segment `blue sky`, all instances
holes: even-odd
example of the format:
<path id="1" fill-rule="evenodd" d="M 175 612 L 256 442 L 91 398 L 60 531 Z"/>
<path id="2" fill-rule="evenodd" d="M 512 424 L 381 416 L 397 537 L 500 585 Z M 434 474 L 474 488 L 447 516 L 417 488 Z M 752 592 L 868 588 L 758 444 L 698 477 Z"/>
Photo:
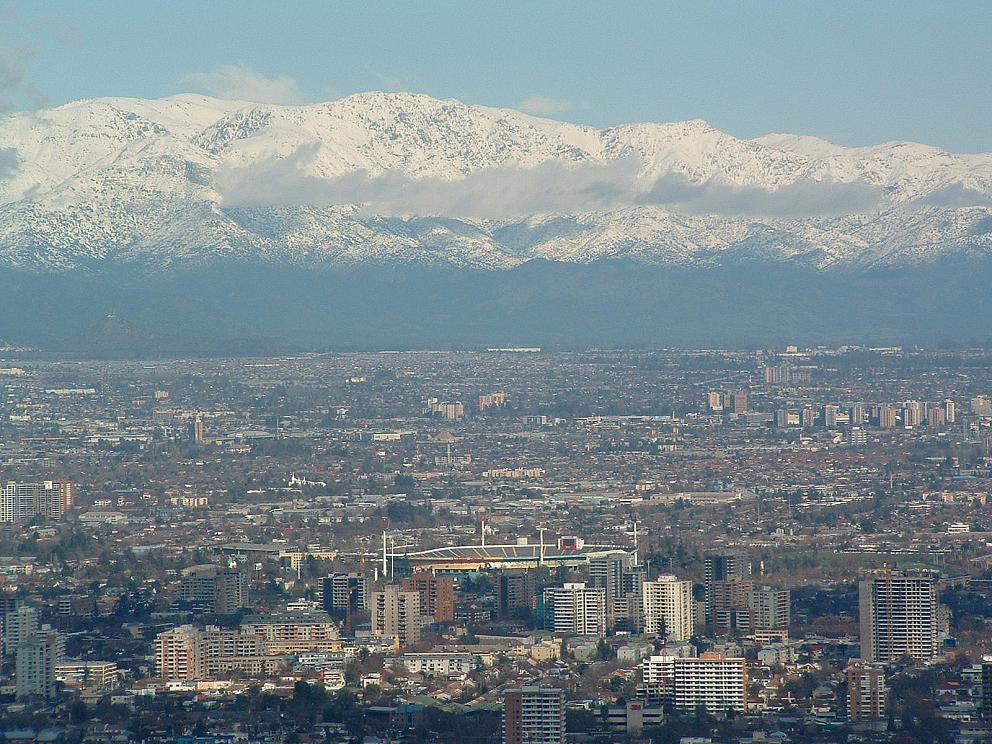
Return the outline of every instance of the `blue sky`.
<path id="1" fill-rule="evenodd" d="M 107 95 L 158 97 L 191 90 L 285 101 L 326 100 L 365 90 L 407 90 L 483 104 L 522 108 L 534 113 L 600 126 L 632 121 L 703 119 L 739 137 L 781 131 L 818 135 L 849 146 L 908 138 L 963 152 L 992 150 L 992 2 L 798 2 L 431 2 L 261 2 L 253 1 L 34 0 L 5 5 L 0 1 L 0 105 L 18 108 Z"/>

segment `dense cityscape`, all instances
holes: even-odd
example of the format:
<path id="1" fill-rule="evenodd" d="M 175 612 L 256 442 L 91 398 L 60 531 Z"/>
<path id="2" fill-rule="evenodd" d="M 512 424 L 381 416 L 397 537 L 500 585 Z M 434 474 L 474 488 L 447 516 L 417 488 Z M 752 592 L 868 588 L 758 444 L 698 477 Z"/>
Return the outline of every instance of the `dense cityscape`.
<path id="1" fill-rule="evenodd" d="M 5 741 L 194 744 L 246 742 L 717 742 L 980 742 L 992 740 L 992 457 L 992 355 L 986 351 L 851 347 L 790 348 L 754 350 L 546 352 L 534 347 L 455 352 L 320 354 L 273 358 L 120 361 L 57 357 L 10 346 L 0 354 L 0 610 L 3 619 L 2 726 Z"/>

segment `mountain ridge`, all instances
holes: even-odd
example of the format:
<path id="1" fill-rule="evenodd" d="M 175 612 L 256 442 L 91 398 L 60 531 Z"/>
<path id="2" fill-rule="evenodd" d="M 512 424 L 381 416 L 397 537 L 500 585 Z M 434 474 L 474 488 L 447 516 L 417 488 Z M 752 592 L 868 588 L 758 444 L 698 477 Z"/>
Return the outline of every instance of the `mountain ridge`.
<path id="1" fill-rule="evenodd" d="M 161 99 L 98 98 L 0 119 L 0 162 L 14 162 L 0 170 L 0 266 L 35 273 L 81 272 L 98 274 L 120 266 L 151 274 L 233 260 L 305 267 L 411 264 L 504 270 L 535 259 L 585 263 L 620 257 L 651 265 L 706 267 L 737 256 L 801 264 L 815 271 L 862 271 L 875 267 L 931 264 L 943 257 L 992 255 L 992 154 L 956 155 L 924 144 L 896 142 L 852 149 L 803 135 L 771 134 L 752 139 L 736 139 L 703 121 L 627 124 L 601 129 L 416 94 L 363 93 L 324 103 L 288 106 L 228 101 L 188 93 Z"/>

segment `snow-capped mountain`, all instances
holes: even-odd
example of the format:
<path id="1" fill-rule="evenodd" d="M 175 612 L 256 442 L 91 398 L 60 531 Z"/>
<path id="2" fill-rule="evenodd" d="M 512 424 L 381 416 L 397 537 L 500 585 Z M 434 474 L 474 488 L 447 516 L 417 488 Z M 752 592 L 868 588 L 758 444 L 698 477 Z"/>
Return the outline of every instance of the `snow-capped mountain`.
<path id="1" fill-rule="evenodd" d="M 111 98 L 88 100 L 0 119 L 0 265 L 39 273 L 100 270 L 121 264 L 153 271 L 208 264 L 227 259 L 312 266 L 421 262 L 504 269 L 537 258 L 571 263 L 623 256 L 647 263 L 706 266 L 730 258 L 788 260 L 820 269 L 927 263 L 947 254 L 992 255 L 992 154 L 958 155 L 911 142 L 850 149 L 811 137 L 775 133 L 751 140 L 736 139 L 700 121 L 624 125 L 602 130 L 420 95 L 370 93 L 307 106 L 262 105 L 185 94 L 158 100 Z"/>

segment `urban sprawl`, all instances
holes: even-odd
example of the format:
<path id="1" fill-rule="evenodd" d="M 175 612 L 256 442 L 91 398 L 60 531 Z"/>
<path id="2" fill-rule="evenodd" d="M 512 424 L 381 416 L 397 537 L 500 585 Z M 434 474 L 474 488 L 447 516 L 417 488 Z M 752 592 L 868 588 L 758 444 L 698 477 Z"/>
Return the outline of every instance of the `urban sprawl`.
<path id="1" fill-rule="evenodd" d="M 19 348 L 0 351 L 0 739 L 12 742 L 203 744 L 341 742 L 536 743 L 991 742 L 992 719 L 992 352 L 850 347 L 813 349 L 548 352 L 527 347 L 483 351 L 328 354 L 278 358 L 110 361 L 55 358 Z"/>

